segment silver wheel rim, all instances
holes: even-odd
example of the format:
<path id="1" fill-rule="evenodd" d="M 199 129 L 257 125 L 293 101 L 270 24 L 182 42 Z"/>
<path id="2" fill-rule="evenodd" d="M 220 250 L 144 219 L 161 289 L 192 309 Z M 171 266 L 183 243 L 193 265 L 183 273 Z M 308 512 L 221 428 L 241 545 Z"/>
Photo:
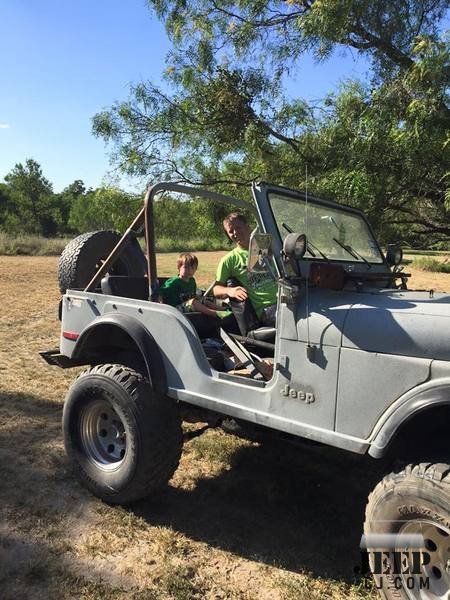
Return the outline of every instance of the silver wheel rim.
<path id="1" fill-rule="evenodd" d="M 101 469 L 106 470 L 113 470 L 119 467 L 125 458 L 126 450 L 126 433 L 124 425 L 120 417 L 107 400 L 99 398 L 93 401 L 84 407 L 80 415 L 80 432 L 81 442 L 85 453 L 88 459 Z"/>
<path id="2" fill-rule="evenodd" d="M 406 534 L 422 534 L 425 544 L 424 551 L 431 557 L 428 565 L 421 564 L 421 574 L 401 575 L 403 586 L 409 597 L 416 600 L 450 600 L 450 530 L 439 523 L 417 520 L 404 525 L 399 533 Z M 420 578 L 429 582 L 429 589 L 420 585 Z M 408 559 L 408 566 L 412 569 L 412 561 Z M 411 587 L 413 577 L 415 585 Z"/>

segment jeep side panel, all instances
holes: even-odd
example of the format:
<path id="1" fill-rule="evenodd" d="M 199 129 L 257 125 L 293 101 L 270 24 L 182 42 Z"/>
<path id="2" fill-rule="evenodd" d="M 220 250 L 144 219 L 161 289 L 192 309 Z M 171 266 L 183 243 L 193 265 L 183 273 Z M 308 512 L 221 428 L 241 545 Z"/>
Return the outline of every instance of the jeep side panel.
<path id="1" fill-rule="evenodd" d="M 199 339 L 191 324 L 179 311 L 167 305 L 90 293 L 68 291 L 63 301 L 63 331 L 81 334 L 86 327 L 95 327 L 95 319 L 110 313 L 127 315 L 139 321 L 152 335 L 159 349 L 165 368 L 169 396 L 241 419 L 357 452 L 365 452 L 368 446 L 366 441 L 345 435 L 336 435 L 333 430 L 337 379 L 338 349 L 330 347 L 328 357 L 331 366 L 325 372 L 320 364 L 306 362 L 306 345 L 292 340 L 277 341 L 276 357 L 281 357 L 273 378 L 262 387 L 256 387 L 242 377 L 242 384 L 211 368 L 205 356 Z M 71 357 L 77 342 L 63 336 L 61 340 L 61 354 Z M 282 321 L 284 309 L 289 312 L 289 307 L 282 305 L 280 317 Z M 293 377 L 294 373 L 304 373 L 305 377 Z M 289 353 L 289 361 L 282 358 Z"/>

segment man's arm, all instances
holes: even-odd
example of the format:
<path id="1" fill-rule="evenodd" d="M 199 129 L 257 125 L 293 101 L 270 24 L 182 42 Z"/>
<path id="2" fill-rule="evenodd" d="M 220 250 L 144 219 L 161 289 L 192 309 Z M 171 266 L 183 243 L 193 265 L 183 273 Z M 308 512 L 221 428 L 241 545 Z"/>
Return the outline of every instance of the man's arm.
<path id="1" fill-rule="evenodd" d="M 219 263 L 216 274 L 216 283 L 213 288 L 213 296 L 220 298 L 234 298 L 240 301 L 246 300 L 248 296 L 246 289 L 241 286 L 228 287 L 222 283 L 235 276 L 234 275 L 232 252 L 230 253 L 223 257 Z"/>
<path id="2" fill-rule="evenodd" d="M 248 296 L 246 289 L 242 286 L 232 287 L 225 286 L 219 283 L 217 283 L 213 288 L 212 292 L 215 297 L 220 298 L 234 298 L 240 301 L 246 300 Z"/>

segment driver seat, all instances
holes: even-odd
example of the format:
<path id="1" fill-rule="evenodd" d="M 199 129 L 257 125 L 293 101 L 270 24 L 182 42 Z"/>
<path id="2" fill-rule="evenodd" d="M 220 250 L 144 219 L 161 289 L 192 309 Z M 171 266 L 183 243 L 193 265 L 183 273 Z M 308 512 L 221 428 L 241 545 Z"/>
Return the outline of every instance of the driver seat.
<path id="1" fill-rule="evenodd" d="M 248 338 L 273 344 L 275 343 L 276 327 L 264 326 L 258 318 L 252 305 L 249 299 L 242 301 L 237 300 L 233 298 L 229 298 L 230 307 L 238 325 L 241 335 Z M 238 280 L 234 278 L 227 279 L 227 287 L 234 287 L 242 285 Z"/>

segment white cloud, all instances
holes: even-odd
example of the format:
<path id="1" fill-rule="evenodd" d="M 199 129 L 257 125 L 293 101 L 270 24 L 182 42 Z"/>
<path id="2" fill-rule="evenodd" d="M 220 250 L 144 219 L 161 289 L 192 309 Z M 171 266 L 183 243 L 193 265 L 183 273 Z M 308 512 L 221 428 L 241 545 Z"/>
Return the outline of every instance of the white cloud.
<path id="1" fill-rule="evenodd" d="M 5 123 L 0 123 L 0 129 L 9 129 L 10 127 L 10 125 Z"/>

